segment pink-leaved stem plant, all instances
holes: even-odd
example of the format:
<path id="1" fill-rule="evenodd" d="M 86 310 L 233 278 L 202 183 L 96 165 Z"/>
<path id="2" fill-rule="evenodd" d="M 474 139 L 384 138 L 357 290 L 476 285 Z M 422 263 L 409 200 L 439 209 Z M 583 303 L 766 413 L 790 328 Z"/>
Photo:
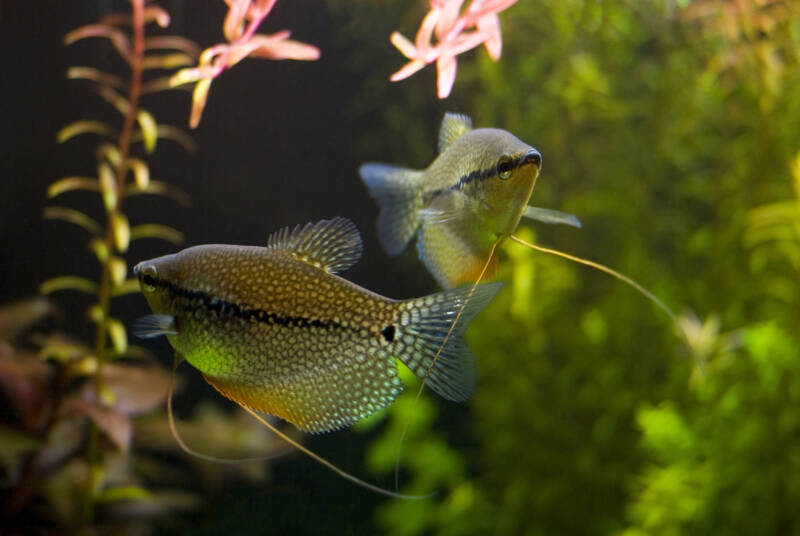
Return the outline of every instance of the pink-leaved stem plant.
<path id="1" fill-rule="evenodd" d="M 201 52 L 198 66 L 181 70 L 170 78 L 170 85 L 174 87 L 195 82 L 189 126 L 193 129 L 199 124 L 207 99 L 210 86 L 214 78 L 246 57 L 262 58 L 276 60 L 290 59 L 299 60 L 317 60 L 320 55 L 319 49 L 311 45 L 289 39 L 291 31 L 285 30 L 269 35 L 256 33 L 257 29 L 270 12 L 277 0 L 225 0 L 229 10 L 224 22 L 223 29 L 227 42 L 215 45 Z"/>
<path id="2" fill-rule="evenodd" d="M 492 60 L 496 61 L 500 58 L 502 50 L 502 40 L 498 13 L 512 6 L 518 0 L 473 0 L 462 13 L 463 0 L 430 0 L 430 10 L 423 20 L 413 43 L 397 31 L 393 32 L 390 38 L 391 42 L 410 61 L 390 77 L 390 81 L 399 81 L 407 78 L 431 63 L 436 62 L 437 68 L 437 82 L 438 98 L 443 99 L 450 95 L 456 74 L 458 55 L 483 44 Z"/>

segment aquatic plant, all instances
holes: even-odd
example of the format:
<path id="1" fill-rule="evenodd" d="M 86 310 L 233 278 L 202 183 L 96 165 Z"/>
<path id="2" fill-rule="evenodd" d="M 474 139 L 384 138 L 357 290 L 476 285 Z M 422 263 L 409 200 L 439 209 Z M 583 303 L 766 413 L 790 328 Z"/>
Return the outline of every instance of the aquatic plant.
<path id="1" fill-rule="evenodd" d="M 410 61 L 390 77 L 390 81 L 399 81 L 407 78 L 431 63 L 436 62 L 438 75 L 437 82 L 437 94 L 440 99 L 448 98 L 455 80 L 458 55 L 483 44 L 492 60 L 496 61 L 500 58 L 502 50 L 502 40 L 499 20 L 497 14 L 514 4 L 517 0 L 473 0 L 465 10 L 461 12 L 463 0 L 430 0 L 430 10 L 423 20 L 413 43 L 400 33 L 396 31 L 391 34 L 390 39 L 392 43 Z M 436 43 L 432 42 L 435 35 Z"/>
<path id="2" fill-rule="evenodd" d="M 276 60 L 290 59 L 301 60 L 317 60 L 321 52 L 316 47 L 289 39 L 290 31 L 284 30 L 271 35 L 256 34 L 256 30 L 271 11 L 277 0 L 224 0 L 230 8 L 224 22 L 223 31 L 228 43 L 215 45 L 204 50 L 199 57 L 199 63 L 197 67 L 181 69 L 169 79 L 170 86 L 175 87 L 195 82 L 189 125 L 193 129 L 199 124 L 212 81 L 224 71 L 247 57 L 262 58 Z"/>
<path id="3" fill-rule="evenodd" d="M 52 183 L 46 193 L 51 200 L 67 197 L 73 192 L 98 193 L 104 216 L 101 221 L 78 209 L 63 205 L 45 207 L 44 218 L 68 222 L 89 233 L 88 247 L 100 265 L 97 281 L 78 275 L 57 276 L 41 284 L 42 295 L 70 289 L 92 297 L 86 315 L 94 325 L 94 345 L 88 346 L 71 336 L 49 330 L 28 336 L 29 327 L 45 315 L 53 315 L 56 308 L 41 299 L 9 305 L 0 310 L 0 387 L 19 415 L 17 421 L 0 431 L 4 438 L 4 464 L 12 489 L 4 506 L 4 517 L 23 526 L 44 523 L 65 527 L 112 524 L 135 518 L 140 525 L 155 516 L 197 508 L 200 500 L 194 491 L 175 489 L 175 478 L 156 460 L 149 463 L 154 472 L 140 472 L 141 450 L 178 451 L 178 444 L 162 439 L 168 428 L 165 418 L 151 414 L 165 405 L 170 374 L 145 350 L 129 343 L 124 322 L 112 314 L 112 299 L 139 291 L 138 280 L 129 277 L 125 256 L 132 242 L 153 237 L 178 245 L 184 238 L 179 230 L 157 223 L 132 224 L 123 210 L 125 201 L 137 195 L 163 196 L 187 206 L 188 195 L 172 185 L 153 179 L 148 160 L 162 140 L 173 140 L 192 153 L 195 144 L 182 130 L 161 123 L 141 105 L 143 96 L 171 88 L 169 72 L 195 62 L 201 48 L 180 35 L 147 35 L 147 25 L 169 26 L 170 16 L 165 10 L 144 0 L 131 0 L 131 12 L 105 15 L 99 22 L 75 29 L 63 38 L 66 45 L 94 37 L 107 40 L 128 70 L 125 77 L 89 66 L 69 67 L 67 78 L 89 82 L 94 92 L 118 113 L 120 126 L 98 119 L 79 119 L 60 130 L 57 137 L 60 144 L 88 134 L 100 137 L 95 150 L 96 176 L 67 176 Z M 198 413 L 198 424 L 223 431 L 212 451 L 233 457 L 251 454 L 269 454 L 270 443 L 261 424 L 207 412 Z M 29 510 L 33 502 L 43 500 L 48 508 L 38 515 Z M 244 472 L 263 481 L 263 466 Z M 146 422 L 145 433 L 134 440 L 134 429 Z"/>

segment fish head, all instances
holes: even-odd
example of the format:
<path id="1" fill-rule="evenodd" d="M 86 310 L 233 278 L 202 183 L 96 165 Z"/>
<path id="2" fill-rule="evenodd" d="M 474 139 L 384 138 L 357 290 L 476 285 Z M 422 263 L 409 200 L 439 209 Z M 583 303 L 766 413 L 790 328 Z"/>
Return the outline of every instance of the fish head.
<path id="1" fill-rule="evenodd" d="M 481 171 L 480 180 L 475 182 L 474 194 L 477 199 L 483 227 L 498 237 L 508 236 L 514 232 L 529 201 L 542 164 L 542 157 L 538 150 L 520 140 L 509 132 L 499 129 L 477 129 L 461 137 L 466 142 L 470 142 L 475 148 L 473 154 L 477 157 L 471 166 Z"/>
<path id="2" fill-rule="evenodd" d="M 174 295 L 174 282 L 180 278 L 180 266 L 177 260 L 177 254 L 172 254 L 141 262 L 134 266 L 133 271 L 139 282 L 140 288 L 152 311 L 157 314 L 176 315 Z"/>

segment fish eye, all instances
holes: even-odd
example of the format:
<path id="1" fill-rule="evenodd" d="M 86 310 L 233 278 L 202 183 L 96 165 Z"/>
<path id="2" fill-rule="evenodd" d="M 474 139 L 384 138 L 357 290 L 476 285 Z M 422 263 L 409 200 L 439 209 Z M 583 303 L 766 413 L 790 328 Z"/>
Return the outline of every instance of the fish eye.
<path id="1" fill-rule="evenodd" d="M 150 264 L 142 268 L 141 275 L 141 279 L 142 285 L 145 290 L 149 292 L 154 292 L 156 289 L 156 285 L 158 281 L 158 271 L 155 265 Z"/>
<path id="2" fill-rule="evenodd" d="M 513 168 L 513 162 L 512 158 L 508 155 L 502 155 L 498 161 L 497 166 L 497 173 L 501 179 L 506 179 L 510 178 Z"/>

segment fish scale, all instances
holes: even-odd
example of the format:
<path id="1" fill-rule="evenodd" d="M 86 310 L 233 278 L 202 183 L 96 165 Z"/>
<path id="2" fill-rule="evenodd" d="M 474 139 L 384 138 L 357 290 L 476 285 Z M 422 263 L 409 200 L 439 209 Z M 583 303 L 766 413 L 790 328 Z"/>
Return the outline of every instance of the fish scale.
<path id="1" fill-rule="evenodd" d="M 338 218 L 272 234 L 266 247 L 222 245 L 197 246 L 137 265 L 134 269 L 156 318 L 170 328 L 148 334 L 166 334 L 173 347 L 223 395 L 251 408 L 278 416 L 306 431 L 321 432 L 347 426 L 391 404 L 402 389 L 394 356 L 398 357 L 422 378 L 428 371 L 457 311 L 464 305 L 467 291 L 462 289 L 411 300 L 398 301 L 383 297 L 333 274 L 354 264 L 361 252 L 361 239 L 350 221 Z M 481 285 L 472 296 L 461 319 L 429 374 L 428 383 L 440 396 L 462 401 L 473 393 L 475 378 L 474 359 L 460 336 L 470 320 L 497 292 L 499 285 Z"/>

